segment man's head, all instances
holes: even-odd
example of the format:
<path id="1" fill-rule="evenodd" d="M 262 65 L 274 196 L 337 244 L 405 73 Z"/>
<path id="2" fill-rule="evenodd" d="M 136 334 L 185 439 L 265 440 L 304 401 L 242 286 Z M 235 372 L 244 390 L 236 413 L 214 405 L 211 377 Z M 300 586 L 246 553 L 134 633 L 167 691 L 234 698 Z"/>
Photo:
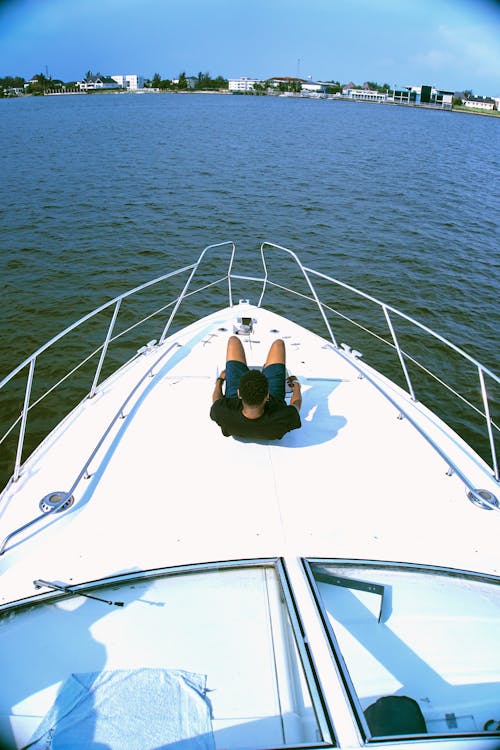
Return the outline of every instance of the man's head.
<path id="1" fill-rule="evenodd" d="M 258 370 L 250 370 L 242 376 L 239 382 L 239 396 L 246 405 L 251 406 L 258 406 L 264 403 L 268 396 L 268 382 L 266 377 Z"/>

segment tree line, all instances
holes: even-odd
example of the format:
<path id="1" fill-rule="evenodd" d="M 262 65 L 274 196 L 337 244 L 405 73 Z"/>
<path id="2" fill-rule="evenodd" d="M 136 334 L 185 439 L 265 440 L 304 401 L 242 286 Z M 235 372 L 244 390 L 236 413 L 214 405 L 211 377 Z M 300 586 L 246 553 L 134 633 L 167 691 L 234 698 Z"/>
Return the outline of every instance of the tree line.
<path id="1" fill-rule="evenodd" d="M 0 97 L 9 95 L 9 91 L 13 89 L 23 89 L 25 93 L 35 95 L 43 95 L 48 91 L 56 88 L 76 86 L 76 82 L 64 83 L 61 79 L 56 79 L 42 73 L 39 73 L 34 75 L 26 87 L 26 81 L 23 77 L 17 76 L 7 76 L 0 79 Z"/>
<path id="2" fill-rule="evenodd" d="M 149 83 L 152 88 L 163 90 L 219 90 L 228 88 L 228 80 L 222 76 L 212 78 L 208 72 L 203 73 L 199 72 L 197 76 L 187 77 L 185 70 L 179 74 L 178 79 L 162 79 L 158 73 L 155 73 L 153 77 Z"/>
<path id="3" fill-rule="evenodd" d="M 219 90 L 228 88 L 228 80 L 221 75 L 213 77 L 207 72 L 199 72 L 197 76 L 188 77 L 183 70 L 176 80 L 164 79 L 156 72 L 151 80 L 145 78 L 144 85 L 162 90 Z M 37 73 L 32 78 L 27 86 L 25 78 L 18 76 L 10 76 L 0 77 L 0 96 L 8 95 L 8 92 L 14 89 L 23 89 L 27 94 L 40 95 L 57 88 L 69 88 L 77 86 L 75 81 L 67 82 L 52 77 L 43 73 Z M 84 77 L 89 77 L 93 74 L 89 70 Z"/>
<path id="4" fill-rule="evenodd" d="M 152 79 L 143 81 L 145 86 L 161 90 L 185 90 L 212 91 L 228 89 L 228 79 L 220 75 L 213 78 L 208 72 L 199 72 L 197 76 L 187 76 L 185 71 L 181 71 L 177 79 L 162 79 L 159 73 L 155 73 Z M 30 80 L 28 86 L 25 78 L 18 76 L 10 76 L 0 77 L 0 97 L 7 96 L 14 89 L 22 89 L 25 93 L 35 95 L 42 95 L 48 91 L 60 88 L 69 88 L 76 87 L 76 81 L 66 82 L 52 77 L 43 73 L 37 73 Z M 281 92 L 301 93 L 302 85 L 299 80 L 280 81 L 275 85 L 271 79 L 253 84 L 253 93 L 264 96 L 268 91 L 277 90 Z M 392 91 L 392 86 L 387 83 L 379 84 L 373 81 L 367 81 L 360 85 L 350 82 L 349 87 L 360 89 L 368 89 L 384 93 Z M 346 84 L 342 84 L 338 81 L 331 80 L 324 82 L 326 86 L 325 90 L 327 94 L 341 93 Z M 461 104 L 462 98 L 469 99 L 474 96 L 472 89 L 465 89 L 462 96 L 455 96 L 453 104 Z M 93 75 L 88 70 L 86 77 Z"/>

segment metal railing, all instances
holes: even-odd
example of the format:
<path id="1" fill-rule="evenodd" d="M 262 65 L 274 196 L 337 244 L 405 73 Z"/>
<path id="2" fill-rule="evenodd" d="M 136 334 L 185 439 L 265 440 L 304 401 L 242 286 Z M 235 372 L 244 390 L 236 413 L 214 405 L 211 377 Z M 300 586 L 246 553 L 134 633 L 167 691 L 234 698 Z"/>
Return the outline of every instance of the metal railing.
<path id="1" fill-rule="evenodd" d="M 0 389 L 25 366 L 29 365 L 28 380 L 25 393 L 14 473 L 12 479 L 15 483 L 19 477 L 20 463 L 27 419 L 36 357 L 69 332 L 108 307 L 114 306 L 113 313 L 104 342 L 100 347 L 101 353 L 88 398 L 92 398 L 95 394 L 108 348 L 111 341 L 122 300 L 146 288 L 186 271 L 191 271 L 188 279 L 178 297 L 163 307 L 162 311 L 172 305 L 174 307 L 160 337 L 159 346 L 163 343 L 181 303 L 189 296 L 227 279 L 228 285 L 229 305 L 232 306 L 231 272 L 234 260 L 235 246 L 231 241 L 208 246 L 201 253 L 196 263 L 160 277 L 123 294 L 89 314 L 54 338 L 31 356 L 0 383 Z M 126 408 L 145 381 L 152 377 L 153 371 L 177 346 L 174 342 L 156 359 L 130 391 L 108 424 L 80 470 L 68 491 L 63 493 L 58 502 L 54 503 L 51 507 L 8 534 L 0 544 L 0 556 L 4 554 L 7 546 L 15 537 L 62 509 L 73 495 L 83 478 L 90 478 L 89 467 L 119 419 L 124 419 Z M 227 275 L 193 292 L 189 292 L 190 285 L 207 251 L 227 245 L 231 245 L 231 253 Z M 148 350 L 149 345 L 138 351 Z M 144 318 L 135 325 L 143 324 Z"/>
<path id="2" fill-rule="evenodd" d="M 485 421 L 491 456 L 491 468 L 494 479 L 499 482 L 499 472 L 494 433 L 500 429 L 492 420 L 485 381 L 485 375 L 500 385 L 500 379 L 471 356 L 437 333 L 404 313 L 345 283 L 305 266 L 294 252 L 275 243 L 263 242 L 260 248 L 263 276 L 243 276 L 233 272 L 235 244 L 229 241 L 206 246 L 196 262 L 156 278 L 122 294 L 83 317 L 46 343 L 17 367 L 0 382 L 0 391 L 23 369 L 28 370 L 22 410 L 20 415 L 7 430 L 0 440 L 0 446 L 18 425 L 19 431 L 13 472 L 9 482 L 17 482 L 22 469 L 22 458 L 29 412 L 79 368 L 99 354 L 99 360 L 93 376 L 87 397 L 92 398 L 98 390 L 100 379 L 110 344 L 144 322 L 169 310 L 170 314 L 161 331 L 158 341 L 159 346 L 164 342 L 181 305 L 187 298 L 223 283 L 227 283 L 229 306 L 233 306 L 232 282 L 236 280 L 256 282 L 263 285 L 257 305 L 261 306 L 268 288 L 273 287 L 312 302 L 319 312 L 333 346 L 342 353 L 327 314 L 335 315 L 375 337 L 395 352 L 411 399 L 416 400 L 416 391 L 407 366 L 407 361 L 417 365 L 434 378 L 452 394 L 478 413 Z M 404 351 L 398 339 L 393 322 L 396 317 L 400 318 L 436 340 L 469 362 L 477 371 L 483 407 L 480 411 L 459 393 L 417 362 Z M 36 364 L 39 356 L 70 333 L 105 310 L 112 310 L 111 319 L 102 343 L 81 362 L 32 404 L 31 396 Z M 346 290 L 377 306 L 383 314 L 390 337 L 389 341 L 336 310 L 321 300 L 312 279 L 317 279 Z M 164 281 L 188 273 L 188 278 L 183 287 L 181 293 L 124 331 L 116 334 L 116 326 L 123 300 L 138 294 Z M 285 253 L 293 259 L 304 279 L 308 290 L 306 294 L 291 288 L 281 285 L 270 279 L 266 259 L 266 251 L 277 250 Z M 221 276 L 199 288 L 191 291 L 191 285 L 207 252 L 217 248 L 230 248 L 230 257 L 226 272 Z M 132 359 L 143 351 L 144 347 L 135 353 Z"/>
<path id="3" fill-rule="evenodd" d="M 303 295 L 315 303 L 327 328 L 333 346 L 338 349 L 338 345 L 325 312 L 327 310 L 333 314 L 340 314 L 330 306 L 320 301 L 310 277 L 324 280 L 348 291 L 363 299 L 375 304 L 382 312 L 386 321 L 392 342 L 392 346 L 396 352 L 407 386 L 408 392 L 412 400 L 417 400 L 413 383 L 407 365 L 407 359 L 420 366 L 417 361 L 407 356 L 398 340 L 391 316 L 398 317 L 438 341 L 470 363 L 477 371 L 483 407 L 483 411 L 479 411 L 477 407 L 428 370 L 424 368 L 427 373 L 441 384 L 452 394 L 461 400 L 484 418 L 490 451 L 492 474 L 496 481 L 500 482 L 498 461 L 494 435 L 494 430 L 499 433 L 500 427 L 493 422 L 490 411 L 488 396 L 485 384 L 485 374 L 500 385 L 500 378 L 464 351 L 442 336 L 410 316 L 366 293 L 350 285 L 303 265 L 297 255 L 292 251 L 275 243 L 263 242 L 260 249 L 264 272 L 263 286 L 258 305 L 261 305 L 268 285 L 278 286 L 269 280 L 265 254 L 266 248 L 282 251 L 292 257 L 300 270 L 311 292 L 311 297 Z M 386 344 L 386 340 L 371 331 L 363 329 Z M 344 319 L 359 327 L 355 321 L 342 315 Z M 284 288 L 292 294 L 294 290 Z"/>
<path id="4" fill-rule="evenodd" d="M 92 398 L 96 392 L 108 350 L 110 344 L 126 333 L 130 332 L 131 327 L 117 335 L 114 334 L 121 305 L 124 300 L 133 296 L 168 279 L 190 272 L 188 279 L 180 295 L 146 317 L 136 322 L 133 327 L 138 327 L 147 320 L 160 314 L 171 307 L 173 308 L 160 336 L 160 343 L 163 342 L 182 301 L 192 293 L 188 289 L 194 276 L 208 251 L 225 246 L 231 246 L 231 253 L 227 273 L 222 277 L 199 289 L 195 293 L 199 293 L 210 287 L 227 280 L 229 293 L 229 305 L 232 306 L 231 280 L 230 276 L 234 260 L 235 246 L 233 242 L 224 242 L 206 246 L 195 263 L 170 272 L 138 286 L 120 295 L 97 308 L 63 330 L 39 348 L 6 376 L 0 383 L 0 391 L 20 373 L 27 368 L 28 372 L 21 414 L 9 427 L 0 440 L 0 447 L 19 424 L 19 431 L 15 459 L 11 481 L 17 482 L 22 466 L 22 457 L 29 412 L 86 363 L 100 352 L 99 359 L 87 397 Z M 112 307 L 113 313 L 103 342 L 60 380 L 32 404 L 31 397 L 36 364 L 40 356 L 65 337 L 88 321 Z"/>

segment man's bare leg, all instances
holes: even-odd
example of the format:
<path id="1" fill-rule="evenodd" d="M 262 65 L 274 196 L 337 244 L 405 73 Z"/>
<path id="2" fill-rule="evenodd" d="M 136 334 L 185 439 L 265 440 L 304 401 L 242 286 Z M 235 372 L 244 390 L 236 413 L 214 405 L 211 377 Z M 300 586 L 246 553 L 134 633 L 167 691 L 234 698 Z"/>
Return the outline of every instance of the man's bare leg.
<path id="1" fill-rule="evenodd" d="M 284 341 L 281 339 L 276 339 L 273 343 L 268 353 L 264 367 L 266 367 L 272 364 L 286 364 L 286 354 Z"/>
<path id="2" fill-rule="evenodd" d="M 246 357 L 244 349 L 242 344 L 240 340 L 237 336 L 231 336 L 228 341 L 227 347 L 226 360 L 227 361 L 235 360 L 246 364 Z"/>

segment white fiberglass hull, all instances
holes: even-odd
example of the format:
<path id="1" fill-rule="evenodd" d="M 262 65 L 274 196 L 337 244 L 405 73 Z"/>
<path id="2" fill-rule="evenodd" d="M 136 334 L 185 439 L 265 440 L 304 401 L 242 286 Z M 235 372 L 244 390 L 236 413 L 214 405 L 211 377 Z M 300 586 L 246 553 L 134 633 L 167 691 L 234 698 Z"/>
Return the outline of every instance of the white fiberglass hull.
<path id="1" fill-rule="evenodd" d="M 467 571 L 494 582 L 499 574 L 498 544 L 500 516 L 469 502 L 465 483 L 498 495 L 498 486 L 486 464 L 436 416 L 349 351 L 268 310 L 245 303 L 217 311 L 148 348 L 98 387 L 95 397 L 83 401 L 39 447 L 3 494 L 0 510 L 4 533 L 19 529 L 39 515 L 41 498 L 74 487 L 72 508 L 49 515 L 7 540 L 0 560 L 4 682 L 10 686 L 0 704 L 0 730 L 11 747 L 21 747 L 36 736 L 44 718 L 58 702 L 69 675 L 92 672 L 115 675 L 140 670 L 183 670 L 209 676 L 212 729 L 206 747 L 228 748 L 339 745 L 354 747 L 365 742 L 366 720 L 354 717 L 346 693 L 352 678 L 362 711 L 380 694 L 410 693 L 421 704 L 429 733 L 444 736 L 449 732 L 481 733 L 495 714 L 495 689 L 500 673 L 494 633 L 485 641 L 478 667 L 456 676 L 456 654 L 443 655 L 449 624 L 440 617 L 434 652 L 423 655 L 428 643 L 401 648 L 408 615 L 396 609 L 406 592 L 419 591 L 419 568 Z M 224 365 L 227 340 L 243 317 L 254 319 L 253 330 L 240 335 L 250 366 L 261 366 L 274 338 L 285 340 L 288 370 L 302 381 L 302 426 L 279 441 L 251 441 L 224 437 L 209 415 L 215 378 Z M 308 580 L 312 574 L 338 640 L 345 639 L 348 680 L 331 654 Z M 442 602 L 443 590 L 439 575 L 437 585 L 418 599 L 410 643 L 425 631 L 425 616 Z M 453 682 L 486 685 L 480 708 L 470 708 L 476 699 L 448 692 Z M 373 573 L 377 583 L 367 586 L 355 564 L 403 566 L 405 573 Z M 495 605 L 488 587 L 482 595 L 485 608 L 469 613 L 471 629 L 487 622 Z M 331 567 L 304 567 L 300 561 L 347 561 L 356 575 L 351 580 Z M 356 580 L 360 599 L 342 600 L 332 581 Z M 489 731 L 468 745 L 494 747 L 496 734 Z M 57 587 L 77 589 L 107 602 L 61 594 Z M 185 570 L 190 572 L 191 596 L 177 583 Z M 441 659 L 444 678 L 433 682 L 434 659 Z M 373 663 L 367 668 L 362 654 L 376 644 Z M 305 672 L 289 668 L 296 649 Z M 372 619 L 363 625 L 357 609 L 361 602 Z M 348 626 L 338 611 L 345 604 L 353 620 Z M 348 643 L 359 627 L 360 652 Z M 467 600 L 466 588 L 458 587 L 452 598 Z M 391 618 L 397 625 L 390 635 L 384 622 Z M 301 645 L 297 632 L 307 632 L 307 646 Z M 384 640 L 385 658 L 376 652 Z M 216 582 L 208 574 L 219 570 Z"/>

